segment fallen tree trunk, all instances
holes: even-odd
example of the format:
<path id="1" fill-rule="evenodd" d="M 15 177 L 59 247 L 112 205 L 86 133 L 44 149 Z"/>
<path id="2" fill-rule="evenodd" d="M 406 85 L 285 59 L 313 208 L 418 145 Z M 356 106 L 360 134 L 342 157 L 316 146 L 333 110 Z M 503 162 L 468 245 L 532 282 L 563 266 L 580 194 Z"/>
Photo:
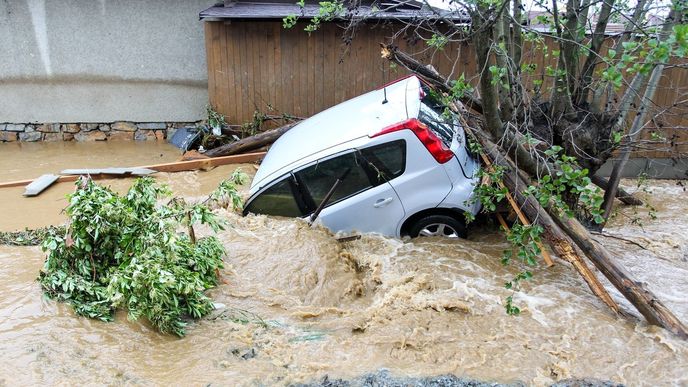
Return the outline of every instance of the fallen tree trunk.
<path id="1" fill-rule="evenodd" d="M 254 150 L 266 145 L 270 144 L 277 140 L 282 135 L 299 123 L 298 122 L 294 122 L 275 129 L 260 133 L 253 136 L 242 139 L 238 141 L 221 146 L 207 151 L 204 155 L 211 157 L 228 156 Z"/>
<path id="2" fill-rule="evenodd" d="M 507 125 L 504 131 L 502 139 L 510 150 L 510 154 L 518 160 L 520 166 L 529 173 L 540 176 L 557 170 L 553 165 L 546 162 L 542 159 L 537 159 L 528 150 L 531 146 L 521 133 Z M 382 57 L 395 62 L 415 73 L 441 91 L 448 93 L 451 88 L 448 81 L 432 67 L 423 64 L 411 56 L 390 45 L 382 44 Z M 468 108 L 478 113 L 483 113 L 482 101 L 470 95 L 465 95 L 460 101 Z M 616 193 L 616 197 L 624 203 L 630 205 L 642 205 L 642 201 L 634 197 L 625 191 L 622 190 Z M 590 178 L 593 183 L 605 191 L 608 184 L 607 179 L 594 176 Z M 467 110 L 462 107 L 460 113 L 466 114 Z"/>
<path id="3" fill-rule="evenodd" d="M 409 55 L 399 50 L 391 45 L 381 44 L 382 57 L 391 61 L 397 62 L 412 72 L 422 76 L 422 78 L 428 80 L 436 87 L 440 88 L 442 92 L 450 92 L 451 86 L 447 80 L 442 76 L 431 66 L 425 65 L 417 61 Z M 482 102 L 477 98 L 467 93 L 462 97 L 461 101 L 470 108 L 479 113 L 482 113 Z"/>
<path id="4" fill-rule="evenodd" d="M 609 280 L 636 308 L 646 319 L 651 324 L 660 326 L 683 338 L 688 340 L 688 328 L 643 284 L 633 279 L 630 274 L 620 265 L 616 261 L 609 251 L 603 246 L 593 239 L 589 232 L 575 218 L 568 218 L 554 214 L 553 218 L 560 226 L 587 254 L 595 265 Z"/>
<path id="5" fill-rule="evenodd" d="M 516 171 L 516 167 L 513 162 L 498 149 L 496 145 L 488 143 L 485 149 L 495 164 L 504 167 L 507 171 L 504 176 L 505 183 L 530 219 L 534 219 L 545 228 L 545 238 L 553 249 L 563 258 L 571 262 L 582 275 L 595 294 L 614 310 L 618 312 L 618 306 L 614 307 L 605 298 L 610 296 L 605 291 L 598 294 L 597 284 L 589 280 L 584 272 L 588 268 L 579 269 L 578 265 L 585 265 L 581 258 L 574 255 L 568 256 L 570 252 L 580 249 L 618 290 L 624 295 L 644 317 L 651 324 L 660 326 L 683 338 L 688 338 L 688 328 L 650 291 L 641 283 L 635 280 L 615 259 L 609 251 L 593 239 L 588 230 L 574 218 L 569 218 L 554 211 L 546 211 L 532 196 L 523 196 L 522 191 L 531 183 L 522 180 Z"/>
<path id="6" fill-rule="evenodd" d="M 544 228 L 543 237 L 558 256 L 572 264 L 588 285 L 592 292 L 616 313 L 620 313 L 620 308 L 609 294 L 591 269 L 587 265 L 582 257 L 583 255 L 572 240 L 566 235 L 534 197 L 522 193 L 529 184 L 523 181 L 513 163 L 509 161 L 496 144 L 484 137 L 473 136 L 480 141 L 486 157 L 494 164 L 504 168 L 506 172 L 503 176 L 503 182 L 527 217 Z"/>
<path id="7" fill-rule="evenodd" d="M 574 218 L 565 218 L 558 214 L 556 209 L 545 209 L 533 196 L 523 194 L 524 189 L 531 185 L 530 180 L 509 158 L 508 153 L 489 140 L 490 135 L 483 131 L 480 122 L 471 122 L 471 124 L 464 123 L 465 127 L 476 131 L 476 139 L 481 143 L 484 151 L 494 164 L 505 167 L 504 182 L 511 193 L 531 221 L 543 226 L 545 238 L 554 251 L 562 258 L 572 263 L 579 272 L 593 292 L 615 312 L 621 311 L 582 258 L 585 254 L 602 273 L 634 306 L 650 324 L 661 326 L 683 338 L 688 338 L 688 330 L 656 296 L 640 283 L 634 280 L 622 266 L 615 262 L 614 257 L 602 246 L 594 240 L 587 230 Z M 392 55 L 383 53 L 384 56 L 410 69 L 409 63 L 415 67 L 424 68 L 419 62 L 407 55 L 402 57 L 407 63 L 399 61 L 399 52 L 394 50 Z M 447 80 L 435 72 L 431 78 L 426 80 L 434 84 L 436 82 L 446 90 Z M 461 106 L 457 111 L 466 111 Z"/>
<path id="8" fill-rule="evenodd" d="M 627 205 L 642 205 L 644 202 L 626 191 L 622 188 L 618 186 L 616 194 L 616 198 L 622 202 Z M 609 181 L 602 177 L 594 175 L 591 178 L 592 183 L 596 185 L 606 191 L 609 185 Z"/>

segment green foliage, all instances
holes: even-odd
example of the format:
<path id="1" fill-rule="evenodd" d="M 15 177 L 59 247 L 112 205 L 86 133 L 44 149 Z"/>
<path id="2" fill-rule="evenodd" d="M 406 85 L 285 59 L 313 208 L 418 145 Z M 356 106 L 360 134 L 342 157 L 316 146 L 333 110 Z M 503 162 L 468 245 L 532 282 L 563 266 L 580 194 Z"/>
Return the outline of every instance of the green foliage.
<path id="1" fill-rule="evenodd" d="M 208 225 L 216 231 L 224 227 L 206 205 L 229 197 L 232 204 L 237 202 L 235 184 L 243 182 L 247 177 L 235 174 L 232 181 L 226 182 L 203 203 L 189 205 L 178 199 L 173 199 L 165 206 L 158 202 L 171 193 L 166 187 L 156 185 L 152 178 L 139 178 L 125 195 L 121 195 L 88 179 L 82 179 L 77 182 L 78 189 L 69 196 L 69 206 L 65 209 L 70 221 L 66 231 L 52 231 L 42 244 L 48 255 L 38 279 L 48 296 L 71 305 L 77 314 L 106 321 L 112 321 L 116 308 L 127 308 L 130 320 L 146 317 L 161 332 L 185 335 L 185 316 L 200 318 L 212 310 L 212 302 L 203 292 L 217 284 L 217 270 L 222 267 L 222 256 L 226 253 L 219 240 L 212 236 L 195 240 L 193 225 L 198 223 Z M 177 233 L 182 225 L 188 227 L 191 235 Z"/>
<path id="2" fill-rule="evenodd" d="M 343 15 L 345 10 L 344 3 L 340 0 L 333 1 L 324 1 L 319 3 L 318 15 L 314 17 L 308 25 L 304 29 L 304 31 L 309 32 L 315 32 L 320 26 L 322 22 L 330 21 L 334 19 Z"/>
<path id="3" fill-rule="evenodd" d="M 63 226 L 49 226 L 44 228 L 32 229 L 26 229 L 22 231 L 4 232 L 0 232 L 0 245 L 19 246 L 32 246 L 41 245 L 45 239 L 47 237 L 53 233 L 64 233 L 65 229 Z"/>
<path id="4" fill-rule="evenodd" d="M 598 223 L 603 221 L 601 206 L 603 198 L 598 187 L 592 188 L 590 179 L 587 170 L 579 167 L 574 158 L 563 154 L 563 149 L 558 146 L 554 146 L 544 152 L 548 157 L 547 161 L 555 165 L 557 169 L 556 173 L 542 177 L 537 184 L 527 187 L 524 191 L 524 195 L 532 195 L 542 205 L 570 216 L 574 215 L 564 198 L 565 192 L 577 198 L 578 209 L 584 211 Z M 525 225 L 516 223 L 512 226 L 511 230 L 504 230 L 511 247 L 503 252 L 501 263 L 508 266 L 515 260 L 520 266 L 533 267 L 537 265 L 537 258 L 541 253 L 539 245 L 544 229 L 537 224 Z M 505 171 L 496 165 L 489 169 L 480 169 L 479 174 L 483 183 L 475 188 L 472 201 L 479 200 L 483 207 L 483 211 L 494 212 L 497 208 L 497 204 L 504 200 L 508 193 L 507 188 L 501 183 Z M 513 290 L 519 289 L 520 281 L 529 280 L 533 275 L 531 271 L 521 269 L 510 281 L 505 282 L 505 288 Z M 514 305 L 512 295 L 506 299 L 505 306 L 506 312 L 511 315 L 516 315 L 520 313 L 520 309 Z M 526 141 L 534 140 L 526 135 Z"/>
<path id="5" fill-rule="evenodd" d="M 213 128 L 221 128 L 226 125 L 225 116 L 215 110 L 210 104 L 206 105 L 206 109 L 208 120 L 208 125 Z"/>
<path id="6" fill-rule="evenodd" d="M 325 22 L 333 20 L 344 15 L 346 10 L 343 1 L 339 0 L 333 1 L 325 1 L 319 2 L 318 14 L 311 19 L 303 30 L 309 33 L 314 32 L 318 30 L 322 22 Z M 293 14 L 287 16 L 282 19 L 283 23 L 283 28 L 288 29 L 293 28 L 296 24 L 299 17 Z M 305 0 L 299 0 L 296 4 L 302 9 L 305 7 Z"/>
<path id="7" fill-rule="evenodd" d="M 283 28 L 285 29 L 289 29 L 293 28 L 296 24 L 298 20 L 298 16 L 293 14 L 287 16 L 283 18 Z"/>
<path id="8" fill-rule="evenodd" d="M 540 204 L 546 207 L 551 206 L 554 210 L 571 217 L 575 216 L 574 211 L 565 200 L 564 195 L 578 197 L 577 209 L 584 213 L 589 215 L 594 222 L 599 224 L 604 222 L 603 213 L 601 207 L 603 200 L 601 190 L 597 187 L 593 187 L 587 169 L 581 169 L 574 158 L 563 153 L 563 149 L 559 146 L 553 146 L 544 153 L 549 157 L 549 161 L 555 165 L 557 169 L 555 174 L 542 176 L 537 185 L 529 186 L 524 193 L 532 195 L 538 200 Z"/>
<path id="9" fill-rule="evenodd" d="M 506 196 L 508 192 L 507 188 L 493 182 L 501 182 L 504 171 L 503 169 L 497 166 L 490 169 L 482 169 L 478 172 L 478 176 L 484 181 L 488 181 L 492 184 L 482 184 L 476 187 L 474 191 L 474 198 L 480 201 L 481 204 L 484 211 L 489 212 L 494 212 L 497 207 L 497 203 L 501 202 Z"/>
<path id="10" fill-rule="evenodd" d="M 433 34 L 431 38 L 426 41 L 426 43 L 428 46 L 442 50 L 446 45 L 449 41 L 449 39 L 445 36 L 441 34 Z"/>
<path id="11" fill-rule="evenodd" d="M 493 65 L 488 68 L 492 76 L 492 85 L 500 85 L 503 89 L 509 90 L 510 86 L 507 75 L 507 69 L 503 67 L 495 66 L 497 65 Z"/>

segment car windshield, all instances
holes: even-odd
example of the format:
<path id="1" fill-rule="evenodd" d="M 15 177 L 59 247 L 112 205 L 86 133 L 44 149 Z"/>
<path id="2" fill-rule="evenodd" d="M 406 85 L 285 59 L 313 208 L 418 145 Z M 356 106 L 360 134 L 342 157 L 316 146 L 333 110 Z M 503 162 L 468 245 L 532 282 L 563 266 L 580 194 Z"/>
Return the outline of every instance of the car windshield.
<path id="1" fill-rule="evenodd" d="M 434 91 L 426 87 L 423 86 L 424 96 L 421 100 L 420 109 L 418 119 L 430 128 L 433 133 L 449 148 L 456 130 L 453 119 L 444 114 L 445 107 L 441 102 Z"/>

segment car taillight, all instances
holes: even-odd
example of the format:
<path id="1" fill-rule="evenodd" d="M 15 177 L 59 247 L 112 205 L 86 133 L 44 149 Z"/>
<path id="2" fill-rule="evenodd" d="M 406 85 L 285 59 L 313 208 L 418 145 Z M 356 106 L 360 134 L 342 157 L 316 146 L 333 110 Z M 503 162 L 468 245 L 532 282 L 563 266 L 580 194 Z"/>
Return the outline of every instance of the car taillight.
<path id="1" fill-rule="evenodd" d="M 382 129 L 381 131 L 370 136 L 371 138 L 405 129 L 411 130 L 426 148 L 435 159 L 438 162 L 442 164 L 450 160 L 454 155 L 427 126 L 415 118 L 412 118 Z"/>

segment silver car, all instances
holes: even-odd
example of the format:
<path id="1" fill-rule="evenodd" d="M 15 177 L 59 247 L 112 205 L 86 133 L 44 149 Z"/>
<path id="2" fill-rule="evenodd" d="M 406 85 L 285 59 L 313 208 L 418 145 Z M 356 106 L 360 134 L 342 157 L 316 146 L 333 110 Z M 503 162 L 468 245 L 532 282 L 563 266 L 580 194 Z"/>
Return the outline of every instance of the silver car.
<path id="1" fill-rule="evenodd" d="M 444 115 L 443 108 L 430 88 L 414 76 L 409 76 L 328 109 L 300 123 L 278 139 L 268 152 L 253 180 L 244 212 L 277 216 L 309 218 L 316 214 L 322 223 L 334 232 L 371 232 L 391 236 L 433 236 L 464 237 L 466 232 L 464 213 L 477 214 L 481 205 L 472 199 L 474 188 L 479 182 L 477 177 L 478 163 L 467 149 L 464 131 L 455 120 Z"/>

